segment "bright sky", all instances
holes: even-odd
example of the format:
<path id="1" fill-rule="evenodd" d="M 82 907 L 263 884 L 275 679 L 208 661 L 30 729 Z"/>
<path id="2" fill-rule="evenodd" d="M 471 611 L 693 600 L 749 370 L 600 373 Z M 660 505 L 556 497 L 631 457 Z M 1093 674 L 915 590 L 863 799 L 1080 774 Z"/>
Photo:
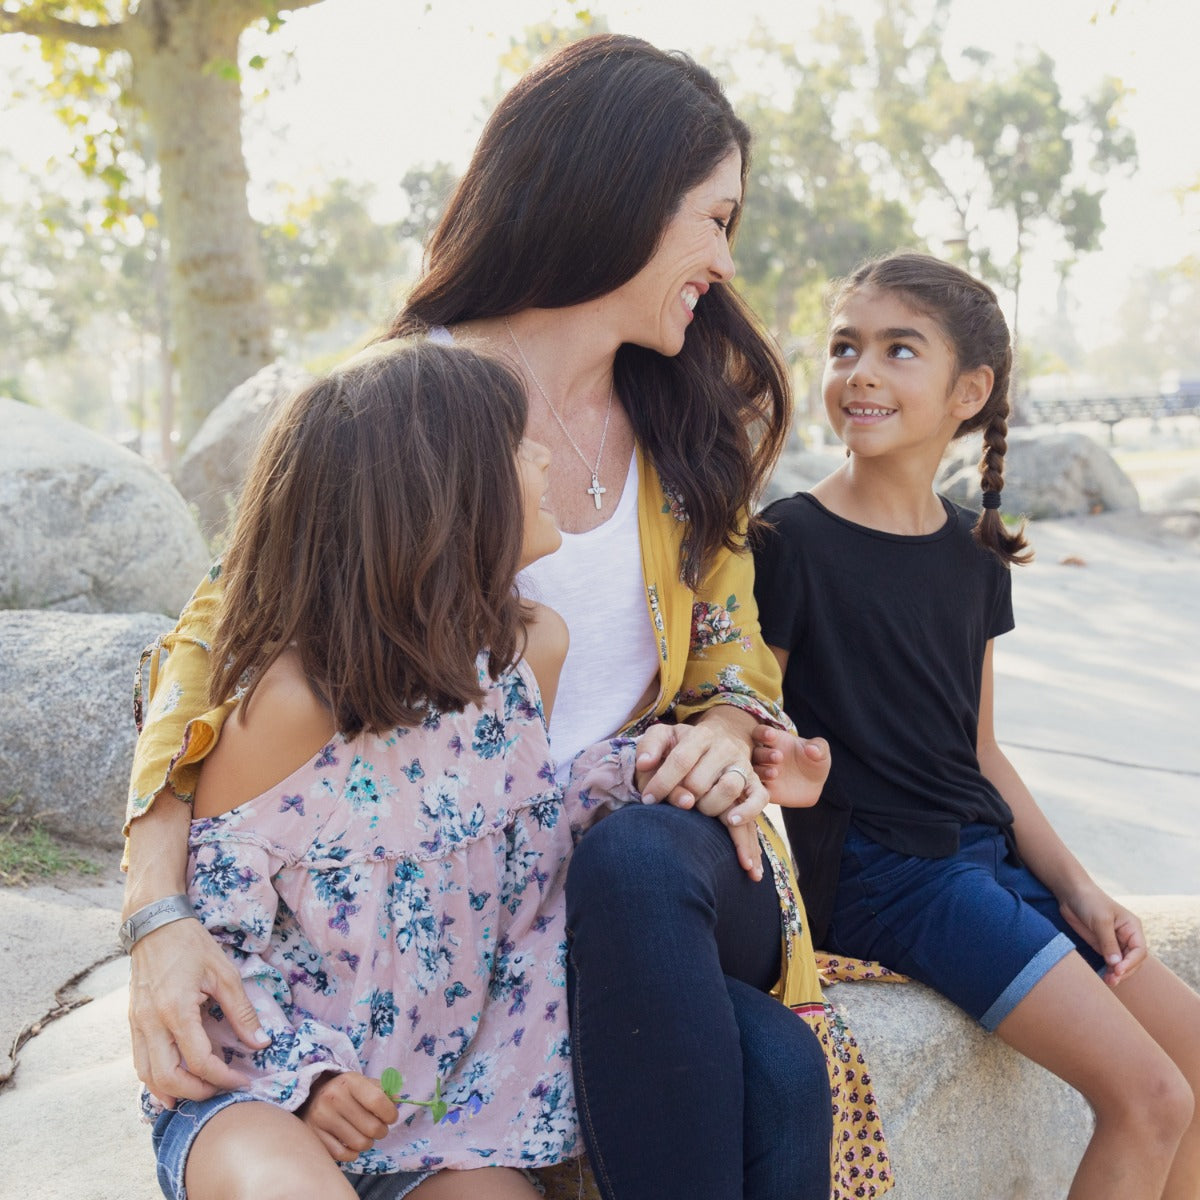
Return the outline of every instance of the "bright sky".
<path id="1" fill-rule="evenodd" d="M 291 181 L 303 192 L 320 176 L 375 180 L 383 212 L 389 192 L 410 165 L 444 158 L 463 165 L 485 117 L 483 97 L 492 91 L 498 57 L 519 30 L 552 16 L 566 24 L 574 6 L 539 0 L 330 0 L 291 16 L 283 32 L 262 40 L 262 50 L 273 57 L 271 96 L 249 107 L 246 152 L 256 186 Z M 1193 128 L 1195 60 L 1200 40 L 1200 7 L 1195 0 L 1118 0 L 1115 13 L 1109 0 L 953 0 L 947 50 L 976 44 L 1006 59 L 1021 45 L 1045 48 L 1057 62 L 1059 82 L 1070 101 L 1093 89 L 1103 75 L 1115 75 L 1133 90 L 1123 116 L 1137 136 L 1141 166 L 1133 180 L 1113 180 L 1104 208 L 1108 228 L 1100 251 L 1081 262 L 1072 281 L 1084 343 L 1101 342 L 1130 273 L 1142 265 L 1167 265 L 1200 251 L 1200 195 L 1181 208 L 1178 190 L 1200 182 L 1200 140 Z M 802 43 L 823 6 L 811 0 L 596 0 L 591 11 L 606 16 L 612 30 L 637 34 L 662 46 L 695 52 L 740 41 L 757 19 L 784 40 Z M 1025 303 L 1032 324 L 1055 304 L 1051 263 L 1032 263 Z M 0 144 L 28 146 L 29 121 L 0 124 Z M 838 10 L 859 15 L 877 10 L 871 0 L 839 0 Z"/>

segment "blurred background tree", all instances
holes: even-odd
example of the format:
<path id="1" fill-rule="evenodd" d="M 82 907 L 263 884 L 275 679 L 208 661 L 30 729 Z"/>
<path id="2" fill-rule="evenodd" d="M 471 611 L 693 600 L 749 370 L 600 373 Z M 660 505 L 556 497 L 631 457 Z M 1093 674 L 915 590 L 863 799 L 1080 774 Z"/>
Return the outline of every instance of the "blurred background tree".
<path id="1" fill-rule="evenodd" d="M 256 229 L 247 204 L 247 174 L 241 143 L 242 92 L 237 50 L 243 30 L 258 21 L 277 28 L 285 12 L 314 5 L 322 0 L 9 0 L 0 7 L 0 33 L 36 37 L 51 74 L 48 90 L 58 114 L 77 135 L 75 158 L 86 174 L 106 184 L 109 214 L 114 224 L 130 213 L 127 185 L 133 160 L 149 150 L 157 169 L 163 228 L 170 245 L 168 287 L 174 357 L 180 371 L 180 431 L 185 441 L 229 390 L 271 359 L 270 321 Z M 127 118 L 133 109 L 145 120 L 144 145 L 134 147 L 127 135 Z"/>

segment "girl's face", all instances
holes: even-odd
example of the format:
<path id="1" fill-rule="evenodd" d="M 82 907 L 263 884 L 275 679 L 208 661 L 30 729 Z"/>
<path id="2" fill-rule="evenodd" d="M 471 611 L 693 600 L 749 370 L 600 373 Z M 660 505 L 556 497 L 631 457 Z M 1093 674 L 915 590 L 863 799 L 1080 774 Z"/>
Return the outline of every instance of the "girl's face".
<path id="1" fill-rule="evenodd" d="M 989 367 L 959 373 L 954 350 L 937 320 L 911 307 L 900 294 L 864 286 L 847 296 L 833 315 L 822 388 L 827 414 L 833 429 L 851 452 L 872 457 L 919 446 L 940 458 L 962 421 L 985 403 L 993 381 Z"/>
<path id="2" fill-rule="evenodd" d="M 662 233 L 657 249 L 636 275 L 604 298 L 618 317 L 622 339 L 672 357 L 680 352 L 698 301 L 713 283 L 732 280 L 735 270 L 727 238 L 727 229 L 741 202 L 741 153 L 734 147 L 705 180 L 684 194 Z"/>
<path id="3" fill-rule="evenodd" d="M 523 538 L 520 564 L 522 568 L 554 551 L 561 545 L 562 537 L 553 514 L 547 506 L 550 454 L 547 448 L 527 437 L 522 439 L 516 455 L 517 466 L 522 488 L 524 513 Z"/>

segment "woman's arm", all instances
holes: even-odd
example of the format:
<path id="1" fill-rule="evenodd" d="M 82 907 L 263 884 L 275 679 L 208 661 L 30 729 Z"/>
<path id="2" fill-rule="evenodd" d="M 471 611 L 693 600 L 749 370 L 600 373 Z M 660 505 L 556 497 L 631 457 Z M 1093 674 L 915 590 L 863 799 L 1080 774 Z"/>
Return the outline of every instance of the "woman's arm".
<path id="1" fill-rule="evenodd" d="M 1018 850 L 1026 866 L 1058 899 L 1063 916 L 1107 961 L 1106 981 L 1115 986 L 1134 971 L 1146 958 L 1146 944 L 1140 921 L 1099 888 L 1052 827 L 1025 784 L 998 745 L 994 733 L 993 671 L 993 642 L 988 641 L 982 673 L 977 740 L 977 755 L 981 772 L 992 783 L 1013 812 L 1013 827 Z"/>
<path id="2" fill-rule="evenodd" d="M 191 802 L 200 762 L 216 739 L 229 706 L 212 707 L 208 700 L 210 648 L 223 588 L 219 565 L 214 565 L 184 608 L 174 629 L 143 653 L 135 691 L 135 714 L 140 734 L 135 750 L 126 814 L 125 835 L 169 787 L 181 801 Z M 148 659 L 149 679 L 144 715 L 141 692 L 142 674 Z"/>
<path id="3" fill-rule="evenodd" d="M 298 1084 L 304 1091 L 324 1070 L 358 1070 L 357 1059 L 344 1036 L 307 1019 L 294 1029 L 286 1002 L 288 982 L 264 957 L 269 945 L 278 899 L 272 882 L 280 866 L 279 854 L 265 835 L 242 837 L 240 832 L 253 829 L 254 809 L 250 806 L 234 837 L 225 823 L 198 825 L 188 882 L 199 922 L 175 922 L 191 929 L 198 955 L 215 951 L 222 963 L 212 966 L 213 986 L 187 996 L 177 985 L 167 1017 L 176 1009 L 186 1018 L 186 1033 L 224 1068 L 220 1079 L 194 1065 L 183 1043 L 178 1043 L 192 1074 L 224 1089 L 247 1086 L 248 1076 L 224 1064 L 231 1059 L 256 1078 L 270 1074 L 279 1102 L 290 1108 L 302 1102 L 293 1089 Z M 265 672 L 251 704 L 235 709 L 216 748 L 203 760 L 193 810 L 177 806 L 196 818 L 215 818 L 251 801 L 313 758 L 335 735 L 331 713 L 316 699 L 293 655 L 284 654 Z M 256 1051 L 272 1043 L 264 1033 L 260 1044 L 248 1042 L 245 1033 L 259 1028 L 260 1020 L 276 1033 L 276 1043 L 266 1064 L 255 1065 L 238 1041 Z M 217 1030 L 224 1036 L 215 1056 L 197 1009 L 211 998 L 221 1009 Z M 135 824 L 132 835 L 140 838 L 141 827 L 152 829 L 158 806 Z M 177 972 L 190 979 L 191 964 L 184 962 L 167 971 L 168 984 Z M 237 1022 L 223 995 L 246 1005 Z M 148 952 L 171 925 L 144 938 Z M 156 958 L 173 952 L 164 939 Z M 166 1091 L 150 1085 L 157 1096 Z"/>
<path id="4" fill-rule="evenodd" d="M 248 1047 L 261 1048 L 270 1043 L 234 967 L 204 927 L 196 920 L 177 920 L 144 936 L 132 947 L 129 1015 L 133 1058 L 137 1075 L 164 1104 L 171 1105 L 178 1098 L 200 1099 L 245 1085 L 246 1078 L 215 1054 L 200 1019 L 201 1007 L 211 999 L 219 1004 L 240 1040 Z M 129 833 L 129 864 L 122 921 L 149 902 L 186 892 L 187 835 L 192 808 L 178 801 L 172 790 L 132 824 Z"/>
<path id="5" fill-rule="evenodd" d="M 152 902 L 186 892 L 187 837 L 200 758 L 212 747 L 226 713 L 225 708 L 211 709 L 207 699 L 209 648 L 221 593 L 220 571 L 215 566 L 187 604 L 176 627 L 152 651 L 150 692 L 145 720 L 135 751 L 126 828 L 126 883 L 122 921 Z M 210 999 L 218 1001 L 240 1039 L 250 1048 L 261 1048 L 267 1040 L 237 974 L 217 944 L 195 920 L 178 920 L 155 930 L 137 941 L 131 951 L 130 1027 L 133 1056 L 139 1078 L 166 1104 L 178 1098 L 201 1099 L 244 1083 L 244 1078 L 215 1055 L 200 1020 L 200 1007 Z M 160 667 L 157 656 L 161 649 L 168 655 Z"/>
<path id="6" fill-rule="evenodd" d="M 639 744 L 639 779 L 648 795 L 719 817 L 729 826 L 742 865 L 756 878 L 761 875 L 761 854 L 754 820 L 768 799 L 752 768 L 753 731 L 762 723 L 792 729 L 780 703 L 780 673 L 776 661 L 762 640 L 753 588 L 753 561 L 748 551 L 721 551 L 699 590 L 690 596 L 690 625 L 681 680 L 672 712 L 677 724 L 652 727 Z M 667 639 L 673 647 L 679 639 L 679 631 L 667 630 Z"/>

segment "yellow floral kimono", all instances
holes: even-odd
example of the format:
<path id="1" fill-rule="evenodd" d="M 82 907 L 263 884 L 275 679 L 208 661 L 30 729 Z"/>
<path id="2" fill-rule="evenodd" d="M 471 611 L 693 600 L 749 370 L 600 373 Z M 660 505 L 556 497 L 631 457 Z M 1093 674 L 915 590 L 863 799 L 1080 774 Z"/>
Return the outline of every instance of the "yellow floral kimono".
<path id="1" fill-rule="evenodd" d="M 690 589 L 679 577 L 680 549 L 687 519 L 680 499 L 666 488 L 639 447 L 639 532 L 649 615 L 655 629 L 660 661 L 660 687 L 656 701 L 621 732 L 636 735 L 660 718 L 681 722 L 717 704 L 733 704 L 776 726 L 792 727 L 779 702 L 781 682 L 777 661 L 760 637 L 749 554 L 720 551 L 697 592 Z M 211 750 L 234 700 L 211 708 L 208 702 L 209 646 L 221 593 L 220 568 L 217 564 L 193 594 L 176 627 L 144 652 L 135 687 L 135 713 L 142 728 L 135 755 L 125 826 L 144 813 L 168 784 L 185 802 L 192 799 L 201 760 Z M 813 1029 L 825 1049 L 834 1106 L 831 1200 L 878 1197 L 892 1187 L 890 1164 L 863 1054 L 842 1020 L 823 1000 L 813 946 L 786 846 L 766 817 L 759 819 L 760 839 L 779 891 L 783 944 L 782 975 L 773 993 Z M 544 1172 L 548 1196 L 598 1196 L 585 1168 L 569 1162 Z M 148 704 L 142 721 L 142 674 L 149 660 Z"/>

